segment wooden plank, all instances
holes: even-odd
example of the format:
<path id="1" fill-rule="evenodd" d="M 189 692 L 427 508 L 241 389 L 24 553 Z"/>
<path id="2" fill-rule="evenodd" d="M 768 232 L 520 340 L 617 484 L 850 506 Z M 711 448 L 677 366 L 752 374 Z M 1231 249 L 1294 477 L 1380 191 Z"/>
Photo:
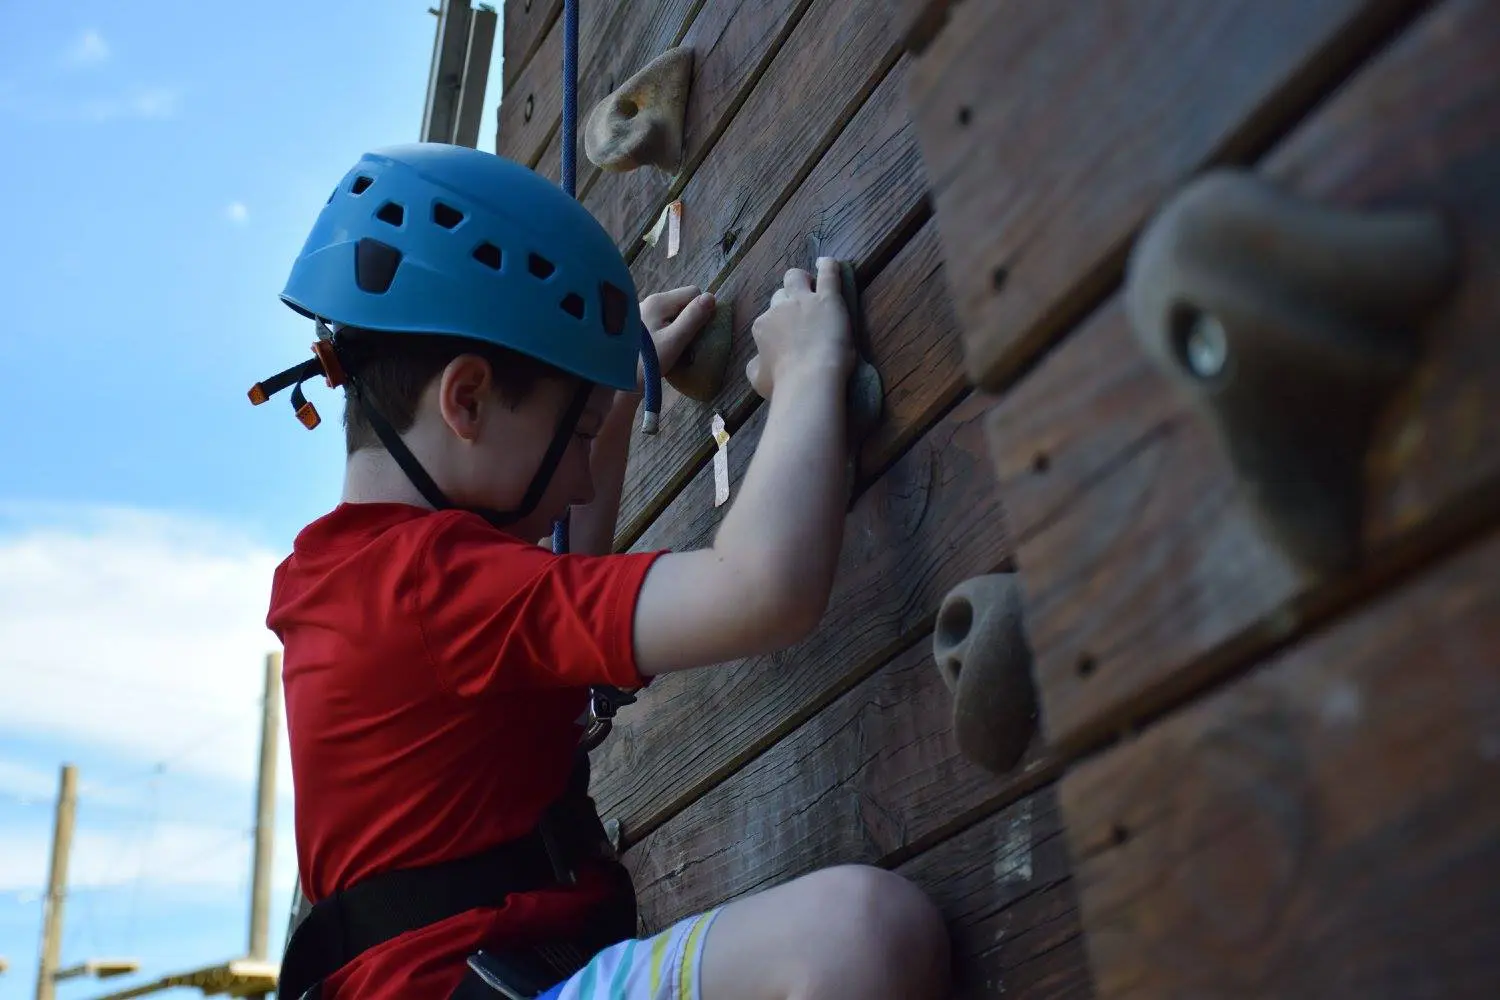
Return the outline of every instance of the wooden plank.
<path id="1" fill-rule="evenodd" d="M 1218 0 L 1133 0 L 1085 5 L 1061 18 L 1050 4 L 953 4 L 947 25 L 913 67 L 911 101 L 950 265 L 958 314 L 965 330 L 967 374 L 976 385 L 997 392 L 1056 336 L 1083 315 L 1118 278 L 1129 239 L 1152 208 L 1204 163 L 1239 160 L 1262 146 L 1420 5 L 1416 0 Z"/>
<path id="2" fill-rule="evenodd" d="M 1433 205 L 1448 211 L 1459 229 L 1465 257 L 1465 284 L 1429 328 L 1429 352 L 1416 378 L 1379 430 L 1368 465 L 1365 574 L 1322 586 L 1301 580 L 1265 536 L 1237 494 L 1232 472 L 1208 428 L 1146 363 L 1129 335 L 1120 306 L 1111 302 L 998 404 L 991 419 L 992 454 L 1026 575 L 1029 617 L 1046 728 L 1053 741 L 1082 744 L 1143 719 L 1253 660 L 1260 651 L 1326 615 L 1331 606 L 1455 532 L 1462 535 L 1500 506 L 1500 425 L 1487 417 L 1500 390 L 1500 339 L 1492 336 L 1500 299 L 1500 82 L 1491 68 L 1500 52 L 1500 8 L 1480 0 L 1462 0 L 1434 10 L 1269 157 L 1264 170 L 1298 192 L 1339 205 Z"/>
<path id="3" fill-rule="evenodd" d="M 987 468 L 982 429 L 983 400 L 968 400 L 953 410 L 861 495 L 847 521 L 833 595 L 823 622 L 813 635 L 784 653 L 660 677 L 617 720 L 614 735 L 595 753 L 595 796 L 600 809 L 638 837 L 660 824 L 929 631 L 942 596 L 959 581 L 1006 566 L 1011 552 Z M 731 445 L 732 453 L 748 451 L 758 435 L 763 409 Z M 705 539 L 686 535 L 705 530 L 705 522 L 689 513 L 675 543 L 694 544 Z M 643 548 L 666 541 L 648 533 Z M 695 489 L 688 497 L 711 504 Z"/>
<path id="4" fill-rule="evenodd" d="M 694 50 L 693 76 L 684 126 L 684 162 L 675 175 L 649 168 L 623 173 L 597 173 L 585 202 L 630 256 L 641 249 L 641 236 L 648 230 L 669 200 L 679 192 L 723 132 L 808 9 L 812 0 L 719 0 L 705 5 L 679 43 Z"/>
<path id="5" fill-rule="evenodd" d="M 1045 788 L 896 869 L 925 889 L 946 915 L 954 941 L 955 1000 L 1002 997 L 1009 1000 L 1092 1000 L 1095 994 L 1081 926 L 1078 894 L 1054 787 Z"/>
<path id="6" fill-rule="evenodd" d="M 641 291 L 695 284 L 715 290 L 724 304 L 734 309 L 734 349 L 724 388 L 712 404 L 733 432 L 759 403 L 743 373 L 754 347 L 749 327 L 764 310 L 788 267 L 809 267 L 807 237 L 817 235 L 825 253 L 856 262 L 863 280 L 905 241 L 925 216 L 925 180 L 902 98 L 905 65 L 896 66 L 822 154 L 809 147 L 810 140 L 791 136 L 815 125 L 793 108 L 777 122 L 761 119 L 770 109 L 747 105 L 690 184 L 684 215 L 684 250 L 674 259 L 660 246 L 636 259 L 632 269 Z M 709 458 L 711 407 L 664 389 L 659 432 L 650 438 L 636 431 L 621 504 L 617 543 L 628 546 Z M 779 59 L 749 104 L 775 103 L 771 86 L 790 86 Z M 785 155 L 785 174 L 764 170 L 756 183 L 742 165 L 753 154 L 763 159 Z M 703 216 L 719 217 L 734 237 L 703 248 L 704 228 L 714 228 Z M 740 136 L 741 125 L 757 129 L 773 126 L 787 144 L 778 152 L 765 147 L 765 135 Z M 814 10 L 804 21 L 804 33 L 851 0 L 826 0 L 836 10 Z M 721 202 L 733 193 L 719 188 L 742 182 L 743 210 Z M 799 156 L 811 157 L 815 166 L 803 181 L 792 173 Z M 844 70 L 856 78 L 870 67 L 850 63 Z M 828 54 L 803 48 L 801 59 L 825 58 Z M 822 25 L 832 37 L 848 26 Z"/>
<path id="7" fill-rule="evenodd" d="M 904 44 L 909 51 L 920 53 L 926 49 L 946 24 L 949 10 L 954 0 L 886 0 L 886 7 Z"/>
<path id="8" fill-rule="evenodd" d="M 765 888 L 837 861 L 889 866 L 1056 778 L 1059 767 L 1037 752 L 1003 780 L 963 758 L 952 735 L 952 697 L 932 660 L 930 633 L 787 736 L 628 850 L 642 911 L 658 920 L 701 910 L 722 899 Z M 637 839 L 627 827 L 626 841 Z"/>
<path id="9" fill-rule="evenodd" d="M 1076 770 L 1062 782 L 1062 797 L 1101 997 L 1493 997 L 1500 975 L 1500 693 L 1500 536 L 1493 536 L 1314 639 Z"/>
<path id="10" fill-rule="evenodd" d="M 1070 864 L 1053 787 L 1046 787 L 900 866 L 897 870 L 929 893 L 947 918 L 954 945 L 955 998 L 1006 997 L 1010 1000 L 1089 1000 L 1093 995 Z M 644 844 L 624 856 L 640 887 L 648 887 L 643 912 L 650 929 L 694 912 L 684 899 L 648 888 L 666 882 L 688 886 L 699 879 L 697 860 L 666 872 Z M 830 845 L 819 866 L 855 860 Z M 749 808 L 742 817 L 751 823 L 764 817 Z"/>
<path id="11" fill-rule="evenodd" d="M 558 19 L 563 9 L 563 0 L 506 0 L 503 13 L 504 18 L 502 44 L 502 83 L 504 91 L 508 93 L 518 76 L 534 56 L 547 32 Z"/>
<path id="12" fill-rule="evenodd" d="M 642 64 L 654 55 L 660 39 L 677 37 L 702 0 L 664 0 L 658 3 L 585 3 L 580 7 L 578 43 L 578 117 L 580 126 L 593 106 L 613 89 L 621 67 Z M 500 106 L 499 153 L 535 167 L 551 141 L 560 149 L 560 139 L 555 142 L 562 111 L 562 54 L 563 19 L 556 19 L 537 52 L 508 90 Z M 576 178 L 581 181 L 588 162 L 580 140 L 577 151 L 579 168 Z M 550 159 L 555 163 L 558 157 L 555 151 Z"/>

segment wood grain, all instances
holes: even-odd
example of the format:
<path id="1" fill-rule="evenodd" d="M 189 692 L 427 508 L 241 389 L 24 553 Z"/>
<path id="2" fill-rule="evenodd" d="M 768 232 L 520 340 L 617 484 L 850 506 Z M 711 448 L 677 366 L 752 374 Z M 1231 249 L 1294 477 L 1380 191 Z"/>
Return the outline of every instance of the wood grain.
<path id="1" fill-rule="evenodd" d="M 1500 976 L 1500 692 L 1500 539 L 1494 536 L 1249 675 L 1075 770 L 1061 787 L 1098 984 L 1102 997 L 1492 997 Z"/>
<path id="2" fill-rule="evenodd" d="M 920 53 L 926 49 L 946 24 L 949 10 L 955 0 L 886 0 L 886 7 L 904 44 L 909 51 Z"/>
<path id="3" fill-rule="evenodd" d="M 563 9 L 563 0 L 504 0 L 502 50 L 503 54 L 502 83 L 505 93 L 509 92 L 514 82 L 535 54 L 547 32 L 558 19 Z"/>
<path id="4" fill-rule="evenodd" d="M 931 895 L 947 920 L 954 947 L 955 998 L 1005 997 L 1011 1000 L 1088 1000 L 1093 994 L 1066 841 L 1061 828 L 1054 787 L 1049 786 L 983 819 L 896 869 Z M 642 912 L 650 929 L 743 894 L 735 891 L 714 899 L 696 889 L 704 878 L 699 865 L 718 861 L 717 857 L 667 861 L 649 841 L 625 853 L 626 865 L 646 892 Z M 771 816 L 747 802 L 742 818 L 755 825 L 752 836 L 773 835 L 787 842 L 800 841 L 798 816 Z M 822 857 L 812 868 L 861 859 L 832 839 L 812 846 Z M 723 829 L 722 853 L 734 853 L 741 835 Z M 664 884 L 691 888 L 691 895 L 679 896 L 661 889 Z M 887 706 L 894 715 L 900 706 Z"/>
<path id="5" fill-rule="evenodd" d="M 915 644 L 627 851 L 643 913 L 658 923 L 711 906 L 718 900 L 762 889 L 832 863 L 856 862 L 886 866 L 936 841 L 966 819 L 987 815 L 1057 776 L 1049 761 L 1036 753 L 1006 779 L 992 775 L 962 757 L 952 734 L 952 698 L 931 656 L 930 635 L 922 635 Z"/>
<path id="6" fill-rule="evenodd" d="M 898 65 L 880 84 L 821 156 L 801 145 L 803 155 L 816 156 L 815 166 L 801 183 L 770 176 L 765 182 L 779 193 L 761 189 L 743 211 L 711 200 L 685 201 L 683 253 L 669 260 L 660 246 L 636 259 L 632 269 L 642 291 L 694 284 L 715 290 L 723 306 L 734 309 L 733 353 L 724 387 L 711 406 L 664 389 L 660 426 L 655 437 L 635 432 L 616 534 L 618 546 L 628 546 L 709 459 L 711 441 L 707 432 L 712 411 L 721 411 L 732 431 L 747 419 L 759 401 L 743 372 L 755 349 L 749 330 L 790 267 L 809 267 L 807 237 L 816 236 L 826 254 L 854 261 L 864 280 L 908 239 L 924 215 L 926 185 L 902 98 L 904 66 Z M 743 110 L 706 164 L 693 176 L 695 185 L 716 172 L 724 185 L 742 176 L 732 150 L 748 152 L 734 132 L 748 118 Z M 688 234 L 728 226 L 712 247 L 696 247 Z M 871 319 L 871 341 L 882 342 L 873 327 L 883 321 Z M 792 132 L 795 119 L 781 125 Z M 745 180 L 746 198 L 754 188 Z"/>
<path id="7" fill-rule="evenodd" d="M 1129 238 L 1172 188 L 1205 163 L 1236 160 L 1261 147 L 1419 5 L 1411 0 L 1213 0 L 1133 0 L 1087 5 L 1062 18 L 1047 4 L 964 3 L 952 6 L 947 25 L 915 63 L 911 91 L 912 110 L 932 186 L 965 342 L 967 374 L 976 385 L 997 392 L 1117 282 Z"/>
<path id="8" fill-rule="evenodd" d="M 825 618 L 813 635 L 784 653 L 660 677 L 617 720 L 614 733 L 595 755 L 595 794 L 599 808 L 639 836 L 660 824 L 929 631 L 942 596 L 958 581 L 1005 566 L 1010 555 L 1002 514 L 988 475 L 981 422 L 983 407 L 977 400 L 959 405 L 862 494 L 847 519 L 834 591 Z M 690 517 L 673 544 L 700 544 L 706 536 L 684 537 L 709 528 L 703 520 Z M 758 434 L 762 410 L 730 447 L 745 452 Z M 643 546 L 667 540 L 649 535 Z"/>
<path id="9" fill-rule="evenodd" d="M 1365 570 L 1348 579 L 1321 585 L 1300 578 L 1270 544 L 1237 494 L 1232 471 L 1205 425 L 1145 362 L 1115 301 L 1102 309 L 998 404 L 990 419 L 993 459 L 1024 567 L 1045 728 L 1055 742 L 1083 745 L 1149 716 L 1256 658 L 1257 652 L 1307 627 L 1360 586 L 1493 517 L 1500 504 L 1500 424 L 1491 417 L 1500 387 L 1500 343 L 1494 318 L 1500 311 L 1500 106 L 1500 83 L 1490 68 L 1500 53 L 1500 7 L 1467 0 L 1436 9 L 1268 156 L 1264 169 L 1298 192 L 1345 206 L 1431 205 L 1452 215 L 1463 243 L 1466 282 L 1426 331 L 1430 350 L 1407 391 L 1390 408 L 1368 460 Z"/>
<path id="10" fill-rule="evenodd" d="M 1041 790 L 896 869 L 926 890 L 947 917 L 954 944 L 955 1000 L 1004 997 L 1008 1000 L 1092 1000 L 1095 994 L 1081 926 L 1076 884 L 1054 787 Z"/>

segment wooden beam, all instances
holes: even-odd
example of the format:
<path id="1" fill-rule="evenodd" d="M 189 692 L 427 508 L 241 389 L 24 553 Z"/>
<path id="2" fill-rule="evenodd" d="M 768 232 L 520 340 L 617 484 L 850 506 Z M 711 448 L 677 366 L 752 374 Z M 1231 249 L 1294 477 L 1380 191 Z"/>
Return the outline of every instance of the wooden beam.
<path id="1" fill-rule="evenodd" d="M 458 106 L 458 99 L 464 76 L 465 60 L 472 11 L 468 0 L 439 0 L 430 67 L 419 137 L 424 142 L 452 142 Z"/>
<path id="2" fill-rule="evenodd" d="M 464 56 L 463 69 L 453 115 L 452 143 L 477 149 L 481 121 L 484 113 L 487 82 L 491 67 L 494 41 L 498 18 L 492 7 L 483 4 L 471 9 Z"/>
<path id="3" fill-rule="evenodd" d="M 915 64 L 910 97 L 944 241 L 959 318 L 965 329 L 967 370 L 972 383 L 995 392 L 1003 388 L 1051 341 L 1093 308 L 1118 280 L 1131 236 L 1170 191 L 1206 163 L 1241 161 L 1265 146 L 1423 4 L 1416 0 L 1209 0 L 1133 0 L 1082 5 L 1061 18 L 1049 3 L 966 3 L 952 5 L 946 26 Z"/>
<path id="4" fill-rule="evenodd" d="M 77 767 L 72 764 L 65 764 L 60 768 L 58 797 L 56 803 L 46 896 L 44 897 L 42 939 L 36 991 L 37 1000 L 52 1000 L 56 991 L 56 975 L 60 960 L 69 864 L 76 814 L 77 794 Z"/>
<path id="5" fill-rule="evenodd" d="M 1500 536 L 1492 536 L 1245 677 L 1078 768 L 1061 783 L 1069 841 L 1078 865 L 1085 922 L 1101 997 L 1256 996 L 1485 997 L 1500 980 L 1500 678 Z"/>
<path id="6" fill-rule="evenodd" d="M 1384 417 L 1366 464 L 1365 567 L 1328 582 L 1303 579 L 1272 544 L 1240 497 L 1233 472 L 1209 428 L 1145 361 L 1116 302 L 1107 306 L 998 403 L 990 419 L 992 454 L 1026 578 L 1028 613 L 1046 729 L 1053 741 L 1078 746 L 1096 742 L 1150 718 L 1234 673 L 1444 545 L 1481 527 L 1500 509 L 1500 422 L 1485 417 L 1500 391 L 1500 340 L 1491 334 L 1500 296 L 1500 84 L 1491 69 L 1500 55 L 1500 9 L 1483 2 L 1451 2 L 1435 9 L 1268 156 L 1262 169 L 1298 193 L 1336 205 L 1423 205 L 1445 210 L 1457 228 L 1464 260 L 1463 285 L 1424 333 L 1429 348 L 1412 383 Z"/>

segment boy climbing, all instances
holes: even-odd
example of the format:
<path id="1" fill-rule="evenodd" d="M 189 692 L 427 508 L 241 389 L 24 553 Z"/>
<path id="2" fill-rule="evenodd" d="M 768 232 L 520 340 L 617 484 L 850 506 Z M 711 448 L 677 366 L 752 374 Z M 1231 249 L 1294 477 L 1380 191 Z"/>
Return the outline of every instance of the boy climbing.
<path id="1" fill-rule="evenodd" d="M 757 451 L 711 546 L 694 552 L 610 552 L 642 379 L 637 336 L 645 326 L 667 371 L 715 311 L 714 298 L 688 286 L 637 300 L 631 274 L 607 233 L 581 205 L 529 169 L 459 145 L 417 144 L 368 154 L 338 183 L 293 266 L 282 300 L 316 324 L 315 357 L 251 390 L 256 403 L 290 385 L 300 419 L 317 424 L 299 384 L 318 375 L 345 389 L 346 476 L 341 502 L 303 530 L 275 575 L 267 621 L 284 646 L 284 687 L 296 790 L 296 837 L 303 892 L 315 905 L 288 945 L 279 995 L 351 998 L 476 996 L 737 1000 L 946 996 L 949 948 L 940 915 L 918 890 L 891 872 L 856 865 L 826 869 L 700 914 L 638 941 L 634 893 L 588 798 L 584 737 L 593 690 L 638 689 L 660 674 L 786 649 L 817 627 L 831 593 L 845 512 L 845 388 L 855 361 L 836 262 L 820 260 L 816 276 L 794 268 L 752 328 L 758 352 L 746 375 L 770 408 Z M 537 543 L 568 512 L 572 551 L 560 555 Z"/>

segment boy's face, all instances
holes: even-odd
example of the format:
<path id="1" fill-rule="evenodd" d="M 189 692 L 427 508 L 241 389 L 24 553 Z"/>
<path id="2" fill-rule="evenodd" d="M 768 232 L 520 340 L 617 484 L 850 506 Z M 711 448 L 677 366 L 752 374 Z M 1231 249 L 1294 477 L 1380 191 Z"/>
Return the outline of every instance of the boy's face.
<path id="1" fill-rule="evenodd" d="M 543 379 L 514 407 L 502 399 L 489 376 L 487 362 L 467 355 L 450 363 L 426 396 L 417 422 L 418 442 L 437 454 L 435 460 L 419 455 L 433 477 L 457 505 L 509 510 L 519 507 L 550 446 L 559 424 L 573 398 L 577 384 L 574 380 Z M 615 393 L 606 387 L 595 387 L 542 497 L 532 514 L 509 528 L 522 539 L 538 539 L 550 534 L 552 524 L 570 506 L 587 505 L 595 497 L 590 465 L 592 441 L 599 434 Z M 425 422 L 429 432 L 420 433 Z"/>

